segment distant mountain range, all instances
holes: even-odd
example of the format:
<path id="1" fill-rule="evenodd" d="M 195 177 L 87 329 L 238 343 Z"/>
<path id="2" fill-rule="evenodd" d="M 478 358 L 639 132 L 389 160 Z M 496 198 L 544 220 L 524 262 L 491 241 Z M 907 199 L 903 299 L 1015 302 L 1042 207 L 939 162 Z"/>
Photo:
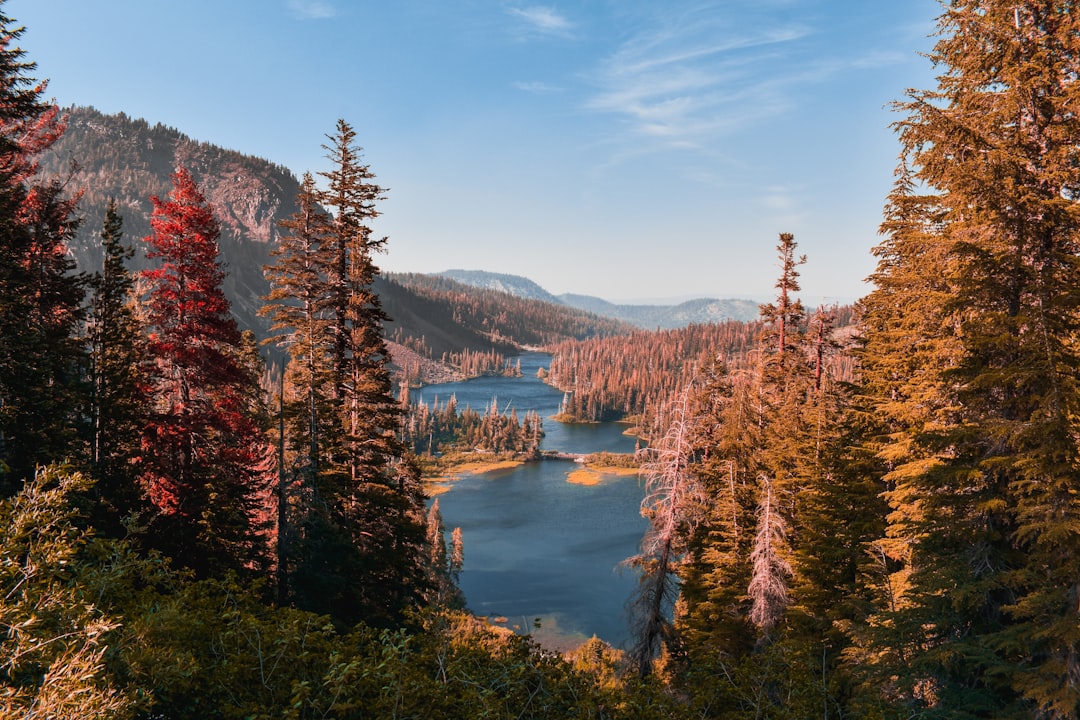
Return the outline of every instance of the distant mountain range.
<path id="1" fill-rule="evenodd" d="M 532 280 L 520 276 L 476 270 L 452 269 L 438 275 L 475 287 L 504 292 L 518 297 L 562 304 L 598 315 L 619 320 L 644 329 L 672 329 L 696 323 L 705 323 L 735 320 L 747 321 L 756 319 L 759 314 L 759 304 L 750 300 L 701 298 L 670 305 L 616 304 L 594 296 L 574 294 L 553 295 Z"/>
<path id="2" fill-rule="evenodd" d="M 560 299 L 550 293 L 532 280 L 520 276 L 490 272 L 479 270 L 469 270 L 453 269 L 436 274 L 441 276 L 469 286 L 501 292 L 520 298 L 562 304 Z"/>

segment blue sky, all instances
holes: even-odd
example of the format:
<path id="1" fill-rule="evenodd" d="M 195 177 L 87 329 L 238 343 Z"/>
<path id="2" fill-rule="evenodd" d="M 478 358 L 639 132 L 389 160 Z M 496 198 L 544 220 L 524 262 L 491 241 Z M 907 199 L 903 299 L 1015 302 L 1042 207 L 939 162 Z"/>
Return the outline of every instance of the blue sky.
<path id="1" fill-rule="evenodd" d="M 618 301 L 701 296 L 766 298 L 779 271 L 774 249 L 778 232 L 792 232 L 809 261 L 802 269 L 803 300 L 809 304 L 861 297 L 898 151 L 888 104 L 910 87 L 930 87 L 935 74 L 925 58 L 940 8 L 936 0 L 586 0 L 542 2 L 483 0 L 7 0 L 3 12 L 28 28 L 21 43 L 59 104 L 92 105 L 175 127 L 189 136 L 276 161 L 299 173 L 326 168 L 321 147 L 338 118 L 349 120 L 380 183 L 391 189 L 376 230 L 389 236 L 389 252 L 377 261 L 385 270 L 431 272 L 459 267 L 525 275 L 552 292 L 592 294 Z"/>

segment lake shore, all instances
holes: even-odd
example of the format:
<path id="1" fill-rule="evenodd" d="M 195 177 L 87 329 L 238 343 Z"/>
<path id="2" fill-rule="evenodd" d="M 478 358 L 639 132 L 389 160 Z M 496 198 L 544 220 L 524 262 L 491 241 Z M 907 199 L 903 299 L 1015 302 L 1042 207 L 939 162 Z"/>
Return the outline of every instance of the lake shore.
<path id="1" fill-rule="evenodd" d="M 424 486 L 428 496 L 432 497 L 450 490 L 454 482 L 460 479 L 465 475 L 472 475 L 516 468 L 526 461 L 524 457 L 514 458 L 466 459 L 449 465 L 443 468 L 439 468 L 438 473 L 424 478 Z"/>
<path id="2" fill-rule="evenodd" d="M 600 484 L 607 477 L 616 476 L 620 477 L 629 476 L 637 476 L 639 472 L 638 468 L 618 467 L 599 465 L 595 466 L 587 464 L 586 465 L 567 474 L 567 483 L 589 486 Z"/>
<path id="3" fill-rule="evenodd" d="M 523 454 L 517 457 L 495 457 L 483 459 L 465 458 L 438 469 L 437 472 L 424 478 L 424 487 L 428 496 L 432 497 L 449 491 L 455 482 L 465 475 L 474 475 L 513 469 L 527 462 L 540 461 L 557 457 L 554 453 L 537 457 Z M 606 476 L 637 476 L 640 470 L 629 454 L 599 453 L 583 456 L 584 462 L 579 462 L 580 467 L 568 473 L 566 482 L 587 486 L 597 485 L 602 482 Z"/>

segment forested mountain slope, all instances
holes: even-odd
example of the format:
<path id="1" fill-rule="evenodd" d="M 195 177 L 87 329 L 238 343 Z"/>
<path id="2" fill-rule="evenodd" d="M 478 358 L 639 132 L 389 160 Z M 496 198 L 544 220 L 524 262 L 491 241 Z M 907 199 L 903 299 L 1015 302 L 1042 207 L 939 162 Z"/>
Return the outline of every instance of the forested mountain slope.
<path id="1" fill-rule="evenodd" d="M 83 222 L 70 249 L 80 269 L 94 271 L 101 263 L 100 233 L 108 199 L 114 197 L 123 220 L 124 241 L 137 250 L 131 267 L 139 271 L 147 266 L 142 238 L 150 233 L 151 196 L 165 197 L 169 191 L 171 174 L 179 165 L 189 169 L 221 223 L 220 251 L 228 273 L 224 286 L 239 324 L 265 337 L 267 322 L 256 314 L 268 287 L 262 271 L 280 237 L 278 221 L 296 211 L 295 198 L 300 187 L 294 175 L 283 166 L 191 139 L 177 129 L 120 114 L 110 116 L 88 107 L 67 107 L 67 131 L 41 159 L 44 176 L 63 178 L 70 193 L 81 193 L 79 212 Z"/>
<path id="2" fill-rule="evenodd" d="M 441 276 L 410 273 L 398 274 L 388 274 L 389 279 L 417 293 L 439 301 L 453 309 L 452 321 L 486 334 L 494 341 L 510 343 L 521 346 L 546 346 L 566 340 L 581 340 L 629 333 L 633 328 L 625 323 L 554 303 L 519 297 L 500 290 L 476 287 Z"/>

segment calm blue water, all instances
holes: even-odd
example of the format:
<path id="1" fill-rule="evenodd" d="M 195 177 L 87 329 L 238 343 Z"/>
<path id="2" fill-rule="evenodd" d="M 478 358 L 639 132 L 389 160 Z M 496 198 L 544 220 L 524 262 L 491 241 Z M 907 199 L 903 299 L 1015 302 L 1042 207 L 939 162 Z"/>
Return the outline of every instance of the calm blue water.
<path id="1" fill-rule="evenodd" d="M 550 365 L 550 354 L 533 352 L 521 355 L 522 378 L 482 377 L 465 381 L 432 385 L 412 391 L 413 402 L 444 405 L 454 395 L 460 408 L 470 407 L 483 413 L 496 398 L 500 409 L 507 413 L 513 407 L 521 418 L 527 410 L 536 410 L 544 420 L 545 437 L 541 443 L 541 448 L 576 453 L 587 453 L 605 450 L 613 452 L 633 452 L 635 439 L 622 433 L 627 427 L 619 423 L 565 424 L 548 419 L 557 412 L 564 394 L 536 377 L 537 369 Z"/>
<path id="2" fill-rule="evenodd" d="M 542 643 L 563 647 L 595 635 L 618 647 L 627 638 L 624 604 L 637 583 L 633 572 L 619 570 L 620 562 L 637 552 L 646 524 L 638 512 L 642 493 L 637 477 L 607 475 L 599 485 L 585 486 L 567 482 L 567 475 L 579 466 L 567 460 L 528 463 L 513 469 L 463 477 L 438 499 L 446 528 L 461 527 L 466 555 L 460 584 L 472 612 L 494 618 L 506 617 L 506 626 L 533 633 Z M 536 369 L 550 360 L 547 354 L 531 353 L 522 356 L 522 378 L 485 378 L 425 387 L 416 401 L 443 403 L 453 392 L 460 406 L 487 407 L 494 395 L 502 408 L 510 402 L 520 415 L 533 408 L 545 418 L 543 448 L 584 453 L 600 451 L 631 452 L 635 439 L 622 434 L 623 424 L 561 424 L 547 417 L 556 412 L 563 394 L 535 378 Z M 533 628 L 534 619 L 540 618 L 540 629 Z"/>

